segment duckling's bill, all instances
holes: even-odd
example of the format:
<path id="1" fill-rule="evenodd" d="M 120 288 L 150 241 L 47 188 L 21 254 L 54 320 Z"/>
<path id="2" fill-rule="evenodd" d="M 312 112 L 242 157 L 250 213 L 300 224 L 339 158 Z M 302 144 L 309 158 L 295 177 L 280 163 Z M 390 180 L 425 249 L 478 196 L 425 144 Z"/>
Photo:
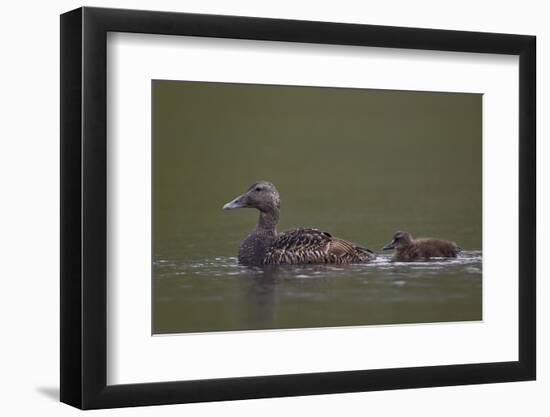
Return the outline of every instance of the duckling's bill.
<path id="1" fill-rule="evenodd" d="M 389 243 L 388 243 L 382 247 L 382 250 L 390 250 L 395 248 L 395 240 L 393 240 Z"/>

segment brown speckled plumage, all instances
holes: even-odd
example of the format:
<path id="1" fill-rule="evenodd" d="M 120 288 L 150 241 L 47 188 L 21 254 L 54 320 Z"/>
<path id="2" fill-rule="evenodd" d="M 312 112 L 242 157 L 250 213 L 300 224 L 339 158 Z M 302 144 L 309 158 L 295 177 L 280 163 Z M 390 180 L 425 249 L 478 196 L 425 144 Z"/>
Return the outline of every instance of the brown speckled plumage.
<path id="1" fill-rule="evenodd" d="M 368 262 L 374 258 L 373 253 L 369 250 L 353 244 L 344 240 L 332 237 L 329 233 L 314 229 L 305 229 L 301 228 L 284 232 L 278 235 L 267 250 L 263 263 L 266 264 L 302 264 L 319 263 L 336 264 L 359 263 Z"/>
<path id="2" fill-rule="evenodd" d="M 461 249 L 453 242 L 439 239 L 425 238 L 413 239 L 409 232 L 398 231 L 394 235 L 392 241 L 383 247 L 384 250 L 395 249 L 395 253 L 393 259 L 397 261 L 409 262 L 410 261 L 427 260 L 431 258 L 455 258 Z"/>
<path id="3" fill-rule="evenodd" d="M 248 191 L 225 205 L 223 209 L 246 208 L 257 208 L 260 212 L 258 225 L 242 242 L 239 249 L 239 262 L 246 265 L 279 264 L 330 264 L 365 263 L 375 258 L 373 252 L 368 249 L 338 238 L 333 237 L 328 233 L 320 230 L 308 228 L 301 228 L 277 233 L 276 228 L 279 218 L 280 201 L 278 193 L 274 185 L 266 181 L 259 181 L 251 186 Z"/>

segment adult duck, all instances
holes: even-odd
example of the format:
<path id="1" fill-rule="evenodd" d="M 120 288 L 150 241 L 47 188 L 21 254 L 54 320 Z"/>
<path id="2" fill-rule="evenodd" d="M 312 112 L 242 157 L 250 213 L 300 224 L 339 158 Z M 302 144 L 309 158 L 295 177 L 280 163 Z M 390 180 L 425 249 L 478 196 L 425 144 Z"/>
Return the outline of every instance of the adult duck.
<path id="1" fill-rule="evenodd" d="M 224 210 L 244 208 L 254 208 L 260 212 L 257 227 L 241 242 L 238 259 L 240 263 L 246 265 L 287 264 L 332 264 L 365 263 L 375 258 L 374 253 L 368 249 L 338 238 L 333 237 L 328 233 L 317 229 L 305 228 L 300 228 L 278 233 L 276 227 L 279 221 L 280 211 L 280 199 L 278 191 L 273 184 L 267 181 L 260 181 L 255 183 L 244 193 L 223 206 Z"/>
<path id="2" fill-rule="evenodd" d="M 455 258 L 461 249 L 453 242 L 444 240 L 429 238 L 425 238 L 413 239 L 410 233 L 403 231 L 399 231 L 394 234 L 391 242 L 385 245 L 382 249 L 387 250 L 396 249 L 393 260 L 406 262 L 410 261 L 425 260 L 436 257 L 449 258 Z"/>

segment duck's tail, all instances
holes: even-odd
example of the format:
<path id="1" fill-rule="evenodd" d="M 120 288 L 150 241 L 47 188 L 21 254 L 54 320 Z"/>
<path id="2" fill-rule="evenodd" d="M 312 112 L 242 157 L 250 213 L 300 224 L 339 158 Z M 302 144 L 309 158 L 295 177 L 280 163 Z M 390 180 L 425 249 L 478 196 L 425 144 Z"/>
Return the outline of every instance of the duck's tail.
<path id="1" fill-rule="evenodd" d="M 355 246 L 355 249 L 358 255 L 364 263 L 375 259 L 376 257 L 375 253 L 371 250 L 367 248 L 359 246 Z"/>

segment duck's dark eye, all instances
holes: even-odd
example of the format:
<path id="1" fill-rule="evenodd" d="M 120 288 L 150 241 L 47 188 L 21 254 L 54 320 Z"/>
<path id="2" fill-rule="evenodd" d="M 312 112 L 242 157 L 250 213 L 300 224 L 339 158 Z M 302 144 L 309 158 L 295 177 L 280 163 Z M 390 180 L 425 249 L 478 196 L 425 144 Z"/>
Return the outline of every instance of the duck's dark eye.
<path id="1" fill-rule="evenodd" d="M 262 190 L 260 187 L 256 187 L 255 190 L 256 191 L 258 192 Z"/>

